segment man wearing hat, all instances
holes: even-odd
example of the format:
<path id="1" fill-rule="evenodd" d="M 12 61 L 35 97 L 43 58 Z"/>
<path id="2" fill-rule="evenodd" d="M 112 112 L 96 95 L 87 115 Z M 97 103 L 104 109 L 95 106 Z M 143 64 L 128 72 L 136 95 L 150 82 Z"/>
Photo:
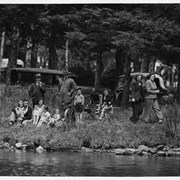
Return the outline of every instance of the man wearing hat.
<path id="1" fill-rule="evenodd" d="M 38 104 L 39 99 L 43 99 L 44 102 L 44 95 L 46 91 L 45 84 L 41 82 L 41 73 L 40 75 L 39 73 L 35 75 L 35 80 L 36 82 L 31 85 L 29 91 L 29 95 L 31 98 L 33 103 L 33 107 Z"/>
<path id="2" fill-rule="evenodd" d="M 73 94 L 75 91 L 77 87 L 77 86 L 74 80 L 73 79 L 68 77 L 68 72 L 64 72 L 64 75 L 60 78 L 62 79 L 58 82 L 59 90 L 59 99 L 58 103 L 60 111 L 61 111 L 65 108 L 63 108 L 64 104 L 65 104 L 70 101 L 71 101 Z"/>

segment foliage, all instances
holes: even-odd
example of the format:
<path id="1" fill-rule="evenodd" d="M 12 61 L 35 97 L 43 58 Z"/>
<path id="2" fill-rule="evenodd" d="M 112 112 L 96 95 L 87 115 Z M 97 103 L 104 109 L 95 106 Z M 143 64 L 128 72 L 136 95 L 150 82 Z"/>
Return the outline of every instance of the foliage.
<path id="1" fill-rule="evenodd" d="M 178 138 L 179 136 L 180 120 L 180 108 L 178 104 L 174 103 L 171 105 L 165 105 L 163 108 L 164 122 L 164 126 L 162 128 L 164 131 L 167 137 Z"/>
<path id="2" fill-rule="evenodd" d="M 40 145 L 49 150 L 78 150 L 83 146 L 97 149 L 124 148 L 126 147 L 135 148 L 142 144 L 146 145 L 150 147 L 156 146 L 162 144 L 171 144 L 171 146 L 178 144 L 178 138 L 170 137 L 168 138 L 165 136 L 167 131 L 168 130 L 163 128 L 167 126 L 167 122 L 172 121 L 175 125 L 175 122 L 179 123 L 179 113 L 177 117 L 178 106 L 169 107 L 165 107 L 163 113 L 165 117 L 164 123 L 165 124 L 161 125 L 154 123 L 145 124 L 141 122 L 134 124 L 128 119 L 131 115 L 131 109 L 115 109 L 114 114 L 119 118 L 116 122 L 116 126 L 110 125 L 107 121 L 87 120 L 89 119 L 84 120 L 85 124 L 77 124 L 75 128 L 71 128 L 68 132 L 64 127 L 53 128 L 44 126 L 38 128 L 30 124 L 24 127 L 14 126 L 8 127 L 8 117 L 12 108 L 19 99 L 23 98 L 27 98 L 27 88 L 18 87 L 9 87 L 6 96 L 1 97 L 1 103 L 0 120 L 1 124 L 0 131 L 0 140 L 7 140 L 13 145 L 17 142 L 21 142 L 27 144 L 29 148 L 34 148 Z M 54 109 L 52 102 L 53 97 L 57 89 L 48 89 L 45 99 L 46 99 L 46 103 L 50 108 L 51 113 Z M 168 114 L 166 117 L 166 113 Z M 83 116 L 85 117 L 85 113 Z"/>

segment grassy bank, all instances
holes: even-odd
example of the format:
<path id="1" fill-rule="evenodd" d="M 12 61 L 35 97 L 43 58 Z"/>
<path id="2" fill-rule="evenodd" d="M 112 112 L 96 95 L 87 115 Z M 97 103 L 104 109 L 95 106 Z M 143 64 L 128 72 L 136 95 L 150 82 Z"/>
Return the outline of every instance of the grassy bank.
<path id="1" fill-rule="evenodd" d="M 86 119 L 83 124 L 77 124 L 76 128 L 72 128 L 67 131 L 65 127 L 60 128 L 40 127 L 38 128 L 32 125 L 30 125 L 23 127 L 14 126 L 8 127 L 8 117 L 14 104 L 20 100 L 28 97 L 28 93 L 27 88 L 23 87 L 9 87 L 8 92 L 2 92 L 1 100 L 0 123 L 0 141 L 4 141 L 9 142 L 13 147 L 17 142 L 21 142 L 27 145 L 27 148 L 34 148 L 40 145 L 48 150 L 79 150 L 82 146 L 97 149 L 131 148 L 136 148 L 140 145 L 145 145 L 149 147 L 157 146 L 162 144 L 167 145 L 171 147 L 179 147 L 180 144 L 178 132 L 173 126 L 176 123 L 177 127 L 179 122 L 178 117 L 179 119 L 179 112 L 178 110 L 179 106 L 176 106 L 177 110 L 169 106 L 163 107 L 163 114 L 165 114 L 165 120 L 163 124 L 153 123 L 146 124 L 139 122 L 135 125 L 128 120 L 131 115 L 131 110 L 129 109 L 125 110 L 120 108 L 115 110 L 115 113 L 118 118 L 115 126 L 110 125 L 108 122 L 99 122 L 94 120 L 90 120 Z M 49 89 L 46 94 L 45 100 L 46 99 L 45 103 L 49 106 L 51 113 L 56 104 L 55 105 L 54 95 L 58 92 L 54 89 Z M 177 122 L 171 122 L 176 120 Z M 172 135 L 174 132 L 175 136 Z"/>

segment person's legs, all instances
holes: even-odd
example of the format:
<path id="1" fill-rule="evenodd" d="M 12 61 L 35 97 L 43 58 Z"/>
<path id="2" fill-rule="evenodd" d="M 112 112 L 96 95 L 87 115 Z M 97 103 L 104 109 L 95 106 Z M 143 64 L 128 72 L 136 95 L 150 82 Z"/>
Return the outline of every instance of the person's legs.
<path id="1" fill-rule="evenodd" d="M 146 99 L 146 103 L 144 111 L 142 116 L 142 120 L 145 122 L 149 122 L 149 120 L 152 108 L 154 101 L 154 99 Z"/>
<path id="2" fill-rule="evenodd" d="M 10 125 L 13 125 L 14 124 L 16 120 L 16 116 L 14 112 L 13 113 L 12 111 L 9 119 L 10 121 Z"/>
<path id="3" fill-rule="evenodd" d="M 159 123 L 161 123 L 163 119 L 163 115 L 161 111 L 157 100 L 155 100 L 153 104 L 153 107 L 152 107 L 155 112 L 156 115 L 159 121 Z"/>
<path id="4" fill-rule="evenodd" d="M 137 122 L 139 117 L 139 102 L 133 102 L 132 105 L 133 113 L 131 118 L 130 119 L 133 123 Z"/>
<path id="5" fill-rule="evenodd" d="M 63 105 L 62 107 L 63 99 L 63 94 L 60 94 L 58 97 L 58 103 L 59 111 L 62 112 L 63 110 Z"/>
<path id="6" fill-rule="evenodd" d="M 33 119 L 29 119 L 31 120 L 25 120 L 21 123 L 24 125 L 28 125 L 26 124 L 31 123 L 33 122 Z"/>
<path id="7" fill-rule="evenodd" d="M 107 108 L 103 107 L 101 111 L 101 113 L 99 119 L 101 120 L 104 115 L 105 109 Z"/>

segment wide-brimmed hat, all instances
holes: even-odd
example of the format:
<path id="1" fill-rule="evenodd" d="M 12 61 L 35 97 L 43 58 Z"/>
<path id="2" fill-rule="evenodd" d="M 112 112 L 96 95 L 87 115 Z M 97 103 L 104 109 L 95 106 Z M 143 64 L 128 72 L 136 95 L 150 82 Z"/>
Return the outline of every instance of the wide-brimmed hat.
<path id="1" fill-rule="evenodd" d="M 63 70 L 63 75 L 69 75 L 69 72 L 65 70 L 64 72 Z"/>
<path id="2" fill-rule="evenodd" d="M 41 74 L 39 73 L 38 72 L 35 76 L 35 78 L 41 78 Z"/>

